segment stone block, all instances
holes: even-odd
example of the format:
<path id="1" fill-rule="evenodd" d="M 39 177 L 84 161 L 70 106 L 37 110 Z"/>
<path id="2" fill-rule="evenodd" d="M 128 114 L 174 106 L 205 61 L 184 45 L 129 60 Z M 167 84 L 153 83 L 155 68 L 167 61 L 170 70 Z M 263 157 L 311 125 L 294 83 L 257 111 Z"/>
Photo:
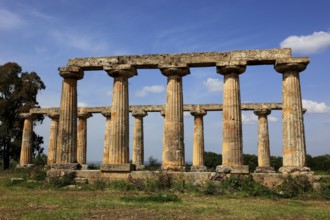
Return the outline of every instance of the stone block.
<path id="1" fill-rule="evenodd" d="M 216 172 L 221 173 L 230 173 L 237 174 L 235 173 L 240 174 L 247 174 L 249 173 L 249 169 L 248 165 L 239 165 L 233 166 L 219 165 L 218 167 L 217 165 Z"/>
<path id="2" fill-rule="evenodd" d="M 254 173 L 275 173 L 275 171 L 273 167 L 256 167 L 256 171 L 255 169 Z"/>
<path id="3" fill-rule="evenodd" d="M 77 170 L 81 169 L 81 165 L 78 163 L 60 163 L 58 164 L 52 164 L 50 165 L 51 169 L 69 170 Z"/>
<path id="4" fill-rule="evenodd" d="M 207 172 L 207 170 L 206 166 L 192 166 L 191 168 L 191 172 Z"/>
<path id="5" fill-rule="evenodd" d="M 310 169 L 309 167 L 281 167 L 279 170 L 280 173 L 285 174 L 301 173 L 304 174 L 313 173 Z"/>
<path id="6" fill-rule="evenodd" d="M 135 170 L 136 168 L 134 164 L 126 163 L 122 164 L 101 164 L 100 166 L 100 170 L 103 172 L 130 172 Z"/>

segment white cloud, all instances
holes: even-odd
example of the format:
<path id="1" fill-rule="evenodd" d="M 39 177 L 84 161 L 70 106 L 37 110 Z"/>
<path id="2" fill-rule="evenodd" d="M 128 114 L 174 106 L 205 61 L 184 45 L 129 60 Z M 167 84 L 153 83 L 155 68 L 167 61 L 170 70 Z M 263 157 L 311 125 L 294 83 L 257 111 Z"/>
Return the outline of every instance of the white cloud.
<path id="1" fill-rule="evenodd" d="M 17 15 L 9 11 L 0 9 L 0 29 L 14 29 L 19 27 L 25 23 L 24 20 Z"/>
<path id="2" fill-rule="evenodd" d="M 218 92 L 223 90 L 223 81 L 222 81 L 218 79 L 208 78 L 207 80 L 203 81 L 204 86 L 207 88 L 208 92 L 212 93 L 213 92 Z"/>
<path id="3" fill-rule="evenodd" d="M 325 102 L 321 102 L 319 103 L 311 100 L 307 100 L 303 99 L 302 101 L 303 107 L 307 109 L 307 113 L 330 113 L 330 106 L 326 105 L 326 103 Z"/>
<path id="4" fill-rule="evenodd" d="M 149 93 L 163 93 L 161 92 L 165 91 L 165 87 L 161 85 L 155 85 L 151 86 L 146 86 L 144 87 L 140 90 L 136 92 L 136 96 L 141 97 L 145 96 Z"/>
<path id="5" fill-rule="evenodd" d="M 257 123 L 258 119 L 257 116 L 256 116 L 253 114 L 248 114 L 242 113 L 242 123 L 245 124 L 253 124 Z"/>
<path id="6" fill-rule="evenodd" d="M 310 35 L 300 36 L 293 35 L 288 37 L 279 44 L 283 48 L 292 48 L 293 51 L 298 53 L 305 54 L 311 54 L 319 52 L 329 47 L 330 45 L 330 32 L 325 32 L 322 31 L 318 32 L 314 32 L 314 33 Z"/>
<path id="7" fill-rule="evenodd" d="M 268 117 L 268 121 L 271 122 L 277 122 L 280 120 L 274 116 L 269 115 Z"/>
<path id="8" fill-rule="evenodd" d="M 77 106 L 78 104 L 78 107 L 87 107 L 89 105 L 87 103 L 83 102 L 78 102 Z"/>
<path id="9" fill-rule="evenodd" d="M 107 43 L 103 42 L 98 39 L 89 35 L 80 33 L 79 31 L 57 30 L 54 30 L 50 31 L 51 38 L 52 36 L 57 42 L 63 46 L 64 45 L 77 49 L 84 51 L 101 53 L 107 51 L 108 46 Z"/>

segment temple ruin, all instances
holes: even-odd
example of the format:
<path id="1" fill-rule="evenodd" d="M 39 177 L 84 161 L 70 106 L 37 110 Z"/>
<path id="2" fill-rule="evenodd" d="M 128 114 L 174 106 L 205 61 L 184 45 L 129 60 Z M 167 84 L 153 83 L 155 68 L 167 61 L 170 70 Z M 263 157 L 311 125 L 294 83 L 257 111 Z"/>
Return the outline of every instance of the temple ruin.
<path id="1" fill-rule="evenodd" d="M 94 114 L 102 114 L 105 118 L 106 127 L 104 138 L 104 151 L 103 162 L 100 167 L 101 172 L 108 173 L 124 172 L 129 173 L 143 168 L 144 158 L 144 147 L 143 118 L 147 116 L 147 112 L 159 112 L 164 118 L 162 146 L 162 169 L 172 171 L 183 171 L 185 164 L 185 154 L 183 116 L 184 111 L 190 112 L 194 120 L 193 155 L 191 172 L 202 172 L 206 171 L 203 158 L 204 148 L 204 136 L 203 117 L 210 111 L 223 111 L 222 128 L 222 163 L 217 168 L 218 173 L 249 173 L 249 168 L 243 161 L 242 120 L 241 111 L 253 111 L 258 117 L 258 164 L 257 173 L 272 173 L 276 171 L 270 166 L 270 151 L 267 116 L 274 110 L 282 110 L 283 136 L 282 145 L 283 166 L 279 169 L 280 173 L 303 172 L 310 172 L 306 164 L 306 150 L 302 102 L 299 73 L 304 71 L 310 60 L 304 57 L 291 57 L 291 49 L 269 49 L 267 50 L 248 50 L 225 52 L 141 55 L 80 58 L 70 59 L 67 65 L 59 68 L 59 74 L 63 78 L 60 108 L 41 108 L 31 109 L 29 113 L 21 114 L 25 118 L 20 166 L 31 163 L 32 126 L 34 117 L 39 114 L 48 115 L 51 119 L 51 124 L 48 148 L 48 162 L 53 169 L 77 169 L 86 163 L 86 148 L 87 120 Z M 273 65 L 276 72 L 283 74 L 282 87 L 282 103 L 241 103 L 239 77 L 250 65 Z M 190 68 L 199 67 L 216 67 L 217 73 L 223 75 L 223 104 L 200 104 L 188 105 L 183 103 L 182 84 L 182 78 L 190 72 Z M 129 106 L 128 83 L 130 77 L 137 77 L 138 69 L 159 69 L 161 74 L 167 78 L 166 99 L 166 104 L 153 106 L 143 105 Z M 85 71 L 105 71 L 113 80 L 112 106 L 81 108 L 77 108 L 77 80 L 83 80 Z M 134 119 L 134 134 L 132 154 L 132 163 L 129 162 L 129 121 L 130 113 Z"/>

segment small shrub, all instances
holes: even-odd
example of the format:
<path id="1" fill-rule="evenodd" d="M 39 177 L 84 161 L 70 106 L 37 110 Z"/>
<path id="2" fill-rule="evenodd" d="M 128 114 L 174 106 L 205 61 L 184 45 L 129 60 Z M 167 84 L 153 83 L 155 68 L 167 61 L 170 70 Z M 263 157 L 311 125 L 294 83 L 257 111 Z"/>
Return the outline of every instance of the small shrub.
<path id="1" fill-rule="evenodd" d="M 107 184 L 104 180 L 100 179 L 97 179 L 93 184 L 94 188 L 97 190 L 105 191 L 104 190 L 106 189 L 107 185 Z"/>
<path id="2" fill-rule="evenodd" d="M 48 183 L 52 186 L 56 188 L 59 188 L 64 187 L 68 185 L 71 185 L 75 183 L 74 178 L 75 180 L 75 173 L 73 172 L 67 172 L 60 175 L 55 175 L 48 177 Z"/>
<path id="3" fill-rule="evenodd" d="M 204 189 L 203 191 L 205 195 L 218 195 L 220 192 L 219 185 L 218 185 L 214 182 L 213 181 L 209 181 L 204 185 Z"/>
<path id="4" fill-rule="evenodd" d="M 134 190 L 136 189 L 134 185 L 134 184 L 131 183 L 125 180 L 114 180 L 110 182 L 109 183 L 109 187 L 117 190 L 127 191 L 130 190 Z"/>
<path id="5" fill-rule="evenodd" d="M 295 177 L 289 176 L 283 180 L 283 181 L 279 187 L 277 189 L 278 193 L 281 197 L 288 198 L 292 198 L 303 194 L 304 193 L 312 191 L 312 186 L 307 176 L 303 175 L 300 175 Z"/>

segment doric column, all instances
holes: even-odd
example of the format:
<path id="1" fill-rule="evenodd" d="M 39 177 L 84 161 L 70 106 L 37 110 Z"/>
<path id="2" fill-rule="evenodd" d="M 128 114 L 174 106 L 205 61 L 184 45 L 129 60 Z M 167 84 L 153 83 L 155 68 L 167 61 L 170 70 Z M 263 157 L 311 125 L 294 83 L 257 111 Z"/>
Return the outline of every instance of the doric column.
<path id="1" fill-rule="evenodd" d="M 92 115 L 91 113 L 78 112 L 78 120 L 79 118 L 78 124 L 77 143 L 77 162 L 83 165 L 85 165 L 87 161 L 86 157 L 87 145 L 87 119 L 93 116 Z"/>
<path id="2" fill-rule="evenodd" d="M 136 73 L 136 69 L 126 66 L 120 68 L 107 70 L 108 75 L 114 78 L 112 99 L 111 116 L 110 142 L 109 149 L 109 159 L 108 164 L 101 164 L 101 170 L 106 171 L 129 171 L 135 168 L 129 162 L 129 103 L 128 82 L 128 78 L 133 77 Z"/>
<path id="3" fill-rule="evenodd" d="M 22 141 L 20 159 L 20 165 L 21 167 L 28 164 L 32 164 L 32 158 L 33 132 L 33 121 L 35 117 L 32 114 L 28 113 L 23 113 L 25 114 L 20 114 L 20 117 L 24 118 L 24 124 L 22 137 Z"/>
<path id="4" fill-rule="evenodd" d="M 241 106 L 240 90 L 239 75 L 245 71 L 246 67 L 245 63 L 234 63 L 226 62 L 228 63 L 217 64 L 217 72 L 224 75 L 223 98 L 223 109 L 222 144 L 222 166 L 217 166 L 217 171 L 220 172 L 244 173 L 248 172 L 248 166 L 243 166 L 243 154 L 242 131 Z"/>
<path id="5" fill-rule="evenodd" d="M 56 163 L 56 154 L 57 146 L 58 128 L 59 118 L 59 114 L 55 113 L 51 114 L 48 114 L 48 116 L 51 120 L 50 129 L 49 142 L 48 147 L 48 151 L 47 164 L 52 164 Z"/>
<path id="6" fill-rule="evenodd" d="M 166 98 L 164 126 L 163 137 L 162 160 L 162 168 L 166 170 L 168 169 L 176 171 L 181 171 L 184 167 L 185 163 L 184 142 L 184 135 L 183 112 L 183 105 L 182 82 L 182 77 L 189 74 L 189 68 L 163 68 L 161 70 L 163 75 L 167 76 L 167 87 Z"/>
<path id="7" fill-rule="evenodd" d="M 255 171 L 257 173 L 265 173 L 274 172 L 274 170 L 270 165 L 270 155 L 269 138 L 268 121 L 267 116 L 271 113 L 271 109 L 256 109 L 255 111 L 254 109 L 254 114 L 258 116 L 258 166 Z"/>
<path id="8" fill-rule="evenodd" d="M 147 114 L 148 113 L 142 110 L 136 110 L 132 112 L 132 116 L 135 118 L 134 123 L 134 129 L 133 146 L 132 163 L 136 165 L 136 170 L 140 170 L 144 168 L 144 140 L 143 123 L 143 119 Z"/>
<path id="9" fill-rule="evenodd" d="M 276 60 L 275 67 L 276 71 L 283 74 L 282 85 L 282 105 L 283 141 L 282 139 L 283 147 L 283 166 L 280 170 L 280 172 L 292 172 L 297 170 L 302 171 L 307 171 L 310 169 L 306 167 L 306 158 L 305 160 L 306 152 L 303 118 L 302 100 L 300 84 L 299 73 L 305 69 L 309 62 L 309 58 L 288 58 L 290 59 Z"/>
<path id="10" fill-rule="evenodd" d="M 109 162 L 109 152 L 110 144 L 111 136 L 110 138 L 111 122 L 111 113 L 109 112 L 102 112 L 102 114 L 105 118 L 106 116 L 106 121 L 104 137 L 104 149 L 103 164 L 108 164 Z"/>
<path id="11" fill-rule="evenodd" d="M 192 164 L 191 171 L 196 172 L 202 172 L 207 171 L 207 169 L 204 165 L 204 134 L 203 117 L 208 113 L 204 110 L 196 110 L 191 112 L 191 115 L 195 116 L 194 117 L 194 123 L 193 144 L 193 160 Z"/>

